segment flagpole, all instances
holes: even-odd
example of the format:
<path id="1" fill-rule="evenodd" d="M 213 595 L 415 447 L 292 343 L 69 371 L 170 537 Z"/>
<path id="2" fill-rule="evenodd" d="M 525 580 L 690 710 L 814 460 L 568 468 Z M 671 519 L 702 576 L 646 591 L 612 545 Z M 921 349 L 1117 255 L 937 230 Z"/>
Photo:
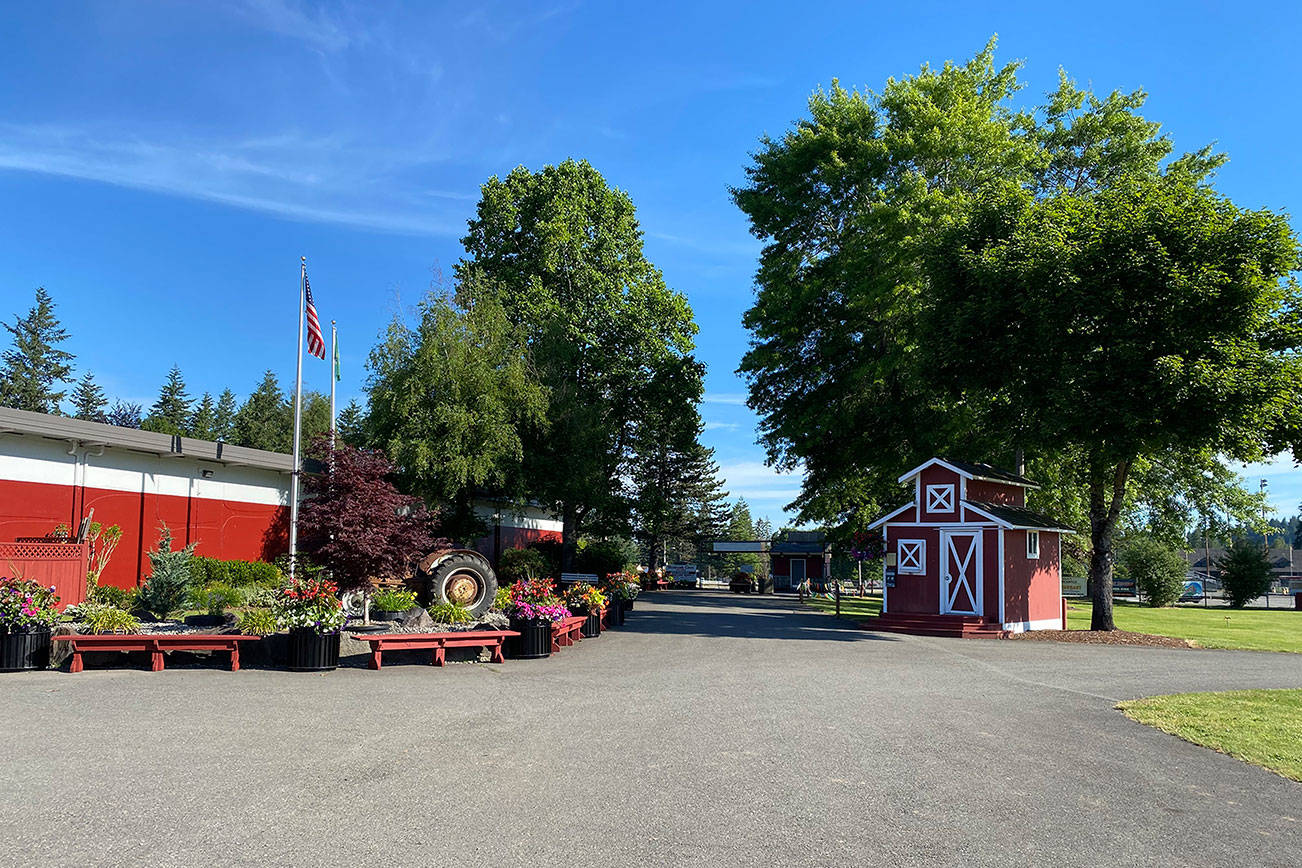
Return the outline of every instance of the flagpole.
<path id="1" fill-rule="evenodd" d="M 336 434 L 336 383 L 338 371 L 337 332 L 336 321 L 332 320 L 331 362 L 330 383 L 330 447 L 334 449 Z"/>
<path id="2" fill-rule="evenodd" d="M 289 567 L 290 578 L 294 578 L 297 541 L 297 524 L 299 501 L 300 467 L 302 360 L 306 289 L 306 268 L 304 255 L 301 259 L 300 294 L 298 309 L 298 338 L 296 358 L 296 372 L 292 453 L 292 468 L 290 488 Z"/>

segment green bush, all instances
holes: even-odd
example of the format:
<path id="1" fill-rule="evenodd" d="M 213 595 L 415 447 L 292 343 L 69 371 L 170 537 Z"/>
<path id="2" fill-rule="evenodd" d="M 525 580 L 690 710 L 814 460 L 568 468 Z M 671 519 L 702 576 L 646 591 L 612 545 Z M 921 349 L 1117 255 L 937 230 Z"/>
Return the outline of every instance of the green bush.
<path id="1" fill-rule="evenodd" d="M 407 611 L 416 605 L 416 594 L 407 590 L 382 588 L 374 592 L 371 596 L 372 609 L 395 612 Z"/>
<path id="2" fill-rule="evenodd" d="M 593 573 L 602 579 L 611 574 L 621 572 L 638 561 L 638 551 L 636 545 L 629 540 L 619 538 L 590 542 L 577 553 L 575 564 L 577 572 Z"/>
<path id="3" fill-rule="evenodd" d="M 237 622 L 237 627 L 244 635 L 251 635 L 266 636 L 278 632 L 278 624 L 275 616 L 269 609 L 249 609 L 240 615 Z"/>
<path id="4" fill-rule="evenodd" d="M 238 590 L 225 583 L 215 582 L 202 587 L 191 589 L 188 598 L 188 606 L 193 609 L 203 611 L 210 615 L 223 615 L 227 609 L 239 606 L 244 602 L 244 595 Z"/>
<path id="5" fill-rule="evenodd" d="M 137 593 L 138 607 L 155 618 L 165 618 L 182 608 L 186 602 L 193 583 L 193 551 L 195 543 L 173 550 L 170 529 L 163 524 L 157 549 L 148 553 L 152 571 L 150 576 Z"/>
<path id="6" fill-rule="evenodd" d="M 530 548 L 510 549 L 501 553 L 497 573 L 502 583 L 511 584 L 517 581 L 542 577 L 548 573 L 549 569 L 548 561 L 540 551 Z"/>
<path id="7" fill-rule="evenodd" d="M 1166 607 L 1174 604 L 1183 593 L 1187 568 L 1184 560 L 1179 554 L 1151 537 L 1141 535 L 1126 543 L 1120 556 L 1128 577 L 1134 581 L 1150 607 Z"/>
<path id="8" fill-rule="evenodd" d="M 257 585 L 266 586 L 276 586 L 282 583 L 283 578 L 279 569 L 273 564 L 260 561 L 226 560 L 197 556 L 193 559 L 192 566 L 195 583 L 200 585 L 223 584 L 238 588 L 245 588 Z"/>
<path id="9" fill-rule="evenodd" d="M 469 609 L 461 604 L 448 602 L 431 606 L 427 611 L 434 622 L 448 624 L 462 624 L 471 623 L 476 619 Z"/>
<path id="10" fill-rule="evenodd" d="M 88 595 L 88 600 L 100 604 L 117 608 L 129 612 L 135 607 L 137 594 L 136 589 L 126 589 L 110 585 L 95 585 L 90 588 Z"/>
<path id="11" fill-rule="evenodd" d="M 244 589 L 244 605 L 253 608 L 271 608 L 278 594 L 279 586 L 270 586 L 256 585 Z"/>
<path id="12" fill-rule="evenodd" d="M 87 633 L 133 633 L 139 630 L 140 624 L 137 618 L 128 612 L 114 606 L 93 602 L 87 602 L 76 608 L 76 619 Z"/>
<path id="13" fill-rule="evenodd" d="M 1216 565 L 1221 572 L 1221 581 L 1230 606 L 1234 608 L 1241 608 L 1253 599 L 1269 592 L 1272 582 L 1272 575 L 1270 563 L 1260 545 L 1238 539 Z"/>

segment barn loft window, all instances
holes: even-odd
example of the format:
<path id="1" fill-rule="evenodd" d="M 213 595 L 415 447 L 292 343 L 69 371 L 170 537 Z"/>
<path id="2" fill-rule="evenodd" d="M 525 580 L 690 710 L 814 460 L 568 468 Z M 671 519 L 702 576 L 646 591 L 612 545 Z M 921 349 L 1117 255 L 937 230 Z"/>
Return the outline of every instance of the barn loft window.
<path id="1" fill-rule="evenodd" d="M 953 484 L 943 485 L 926 485 L 926 494 L 927 511 L 933 513 L 948 513 L 954 511 L 954 488 Z"/>
<path id="2" fill-rule="evenodd" d="M 1026 553 L 1028 559 L 1038 559 L 1039 555 L 1039 538 L 1038 531 L 1027 531 L 1027 538 Z"/>
<path id="3" fill-rule="evenodd" d="M 925 573 L 925 540 L 900 540 L 898 544 L 898 573 Z"/>

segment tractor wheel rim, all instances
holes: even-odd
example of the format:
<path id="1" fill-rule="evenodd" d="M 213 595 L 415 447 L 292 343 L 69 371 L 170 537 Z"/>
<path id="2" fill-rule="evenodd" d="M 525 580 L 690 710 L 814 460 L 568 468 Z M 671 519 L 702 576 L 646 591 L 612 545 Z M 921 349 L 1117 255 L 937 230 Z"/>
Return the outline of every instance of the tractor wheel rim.
<path id="1" fill-rule="evenodd" d="M 475 577 L 464 573 L 458 573 L 449 578 L 445 584 L 445 595 L 449 601 L 464 606 L 470 606 L 477 601 L 481 593 L 480 584 Z"/>

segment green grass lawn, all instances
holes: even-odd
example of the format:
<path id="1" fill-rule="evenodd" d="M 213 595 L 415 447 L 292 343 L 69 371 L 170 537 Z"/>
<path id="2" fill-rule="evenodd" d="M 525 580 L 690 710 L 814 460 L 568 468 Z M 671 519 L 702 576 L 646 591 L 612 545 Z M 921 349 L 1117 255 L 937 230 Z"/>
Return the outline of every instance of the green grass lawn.
<path id="1" fill-rule="evenodd" d="M 1194 743 L 1264 767 L 1302 783 L 1302 739 L 1298 735 L 1302 730 L 1302 689 L 1284 690 L 1252 690 L 1212 693 L 1193 693 L 1158 696 L 1119 703 L 1117 707 L 1132 719 Z"/>
<path id="2" fill-rule="evenodd" d="M 862 620 L 880 614 L 882 602 L 880 594 L 863 597 L 853 597 L 843 596 L 841 600 L 841 617 L 855 620 Z M 837 607 L 834 600 L 815 597 L 806 599 L 807 604 L 819 610 L 834 613 Z"/>
<path id="3" fill-rule="evenodd" d="M 1302 611 L 1265 609 L 1234 610 L 1219 608 L 1176 607 L 1156 609 L 1130 603 L 1116 602 L 1114 610 L 1114 620 L 1118 629 L 1186 639 L 1201 646 L 1211 648 L 1280 651 L 1302 653 Z M 1089 629 L 1093 605 L 1087 600 L 1068 599 L 1068 629 Z"/>

